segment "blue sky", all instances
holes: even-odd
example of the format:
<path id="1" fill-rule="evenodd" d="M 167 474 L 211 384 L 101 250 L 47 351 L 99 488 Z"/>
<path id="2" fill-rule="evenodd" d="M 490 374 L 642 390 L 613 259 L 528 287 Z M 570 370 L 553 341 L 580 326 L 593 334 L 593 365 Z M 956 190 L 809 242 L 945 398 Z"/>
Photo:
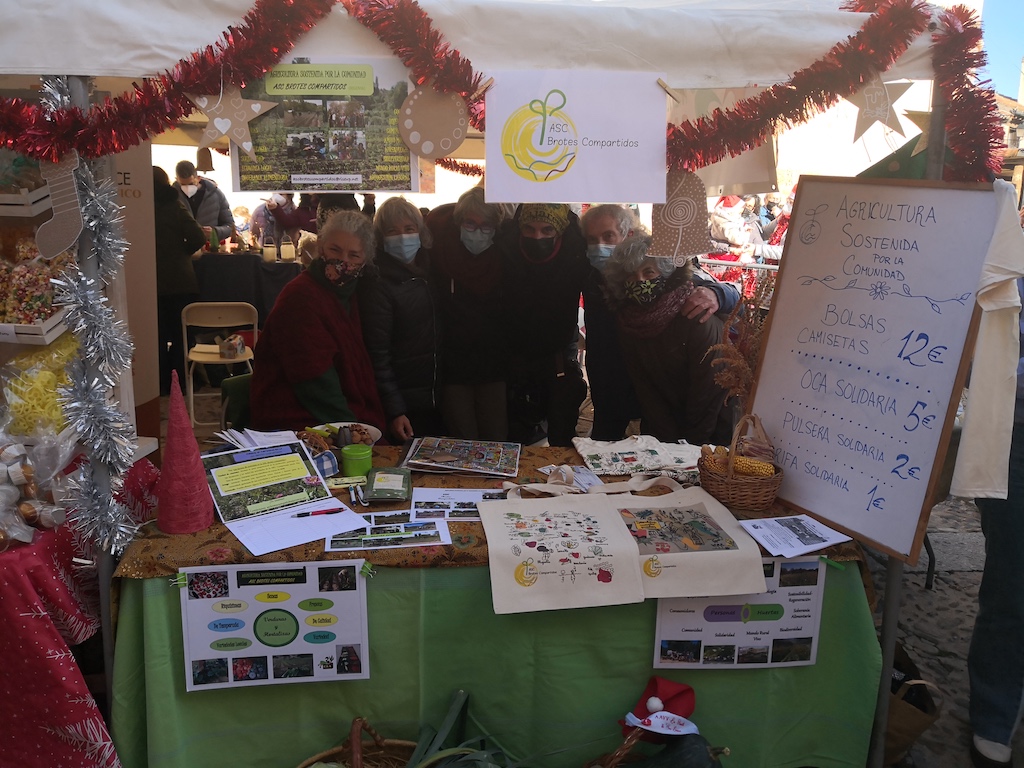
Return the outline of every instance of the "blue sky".
<path id="1" fill-rule="evenodd" d="M 982 15 L 982 23 L 985 49 L 988 57 L 988 66 L 979 73 L 982 80 L 991 79 L 991 85 L 999 94 L 1017 99 L 1021 67 L 1021 60 L 1024 55 L 1024 4 L 1017 0 L 984 0 Z"/>

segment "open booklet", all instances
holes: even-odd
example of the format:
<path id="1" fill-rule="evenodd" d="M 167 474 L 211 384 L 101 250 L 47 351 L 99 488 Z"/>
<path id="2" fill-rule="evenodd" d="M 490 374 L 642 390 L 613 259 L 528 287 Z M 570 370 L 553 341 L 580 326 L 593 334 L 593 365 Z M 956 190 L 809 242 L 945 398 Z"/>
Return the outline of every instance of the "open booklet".
<path id="1" fill-rule="evenodd" d="M 521 446 L 517 443 L 464 440 L 448 438 L 423 437 L 414 439 L 406 457 L 400 465 L 416 471 L 435 472 L 462 472 L 512 478 L 517 477 Z"/>
<path id="2" fill-rule="evenodd" d="M 304 445 L 295 442 L 249 450 L 233 450 L 202 456 L 208 483 L 219 515 L 224 523 L 253 555 L 259 556 L 274 551 L 320 539 L 366 525 L 365 520 L 332 496 Z"/>

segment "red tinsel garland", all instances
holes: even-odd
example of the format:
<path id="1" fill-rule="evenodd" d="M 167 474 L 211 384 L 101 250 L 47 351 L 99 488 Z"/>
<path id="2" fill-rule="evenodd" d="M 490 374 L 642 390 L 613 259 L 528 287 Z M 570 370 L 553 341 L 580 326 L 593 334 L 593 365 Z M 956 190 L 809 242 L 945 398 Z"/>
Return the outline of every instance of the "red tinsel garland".
<path id="1" fill-rule="evenodd" d="M 822 59 L 794 75 L 788 82 L 774 85 L 756 96 L 742 100 L 728 110 L 716 110 L 708 116 L 668 127 L 668 168 L 694 170 L 763 144 L 779 127 L 801 123 L 835 103 L 842 97 L 854 94 L 876 73 L 885 72 L 927 26 L 930 15 L 919 0 L 895 0 L 869 18 L 857 34 L 832 48 Z"/>
<path id="2" fill-rule="evenodd" d="M 119 152 L 171 127 L 195 108 L 185 93 L 219 93 L 224 83 L 244 84 L 248 80 L 261 77 L 293 47 L 296 40 L 313 27 L 330 12 L 336 0 L 257 0 L 239 27 L 229 27 L 221 41 L 193 54 L 163 75 L 136 85 L 134 94 L 108 99 L 86 112 L 76 108 L 47 112 L 38 106 L 19 99 L 0 99 L 0 144 L 24 155 L 56 161 L 71 149 L 86 157 L 96 157 Z"/>
<path id="3" fill-rule="evenodd" d="M 194 109 L 185 93 L 217 93 L 225 82 L 240 84 L 262 76 L 292 48 L 296 40 L 329 13 L 336 0 L 258 0 L 239 27 L 230 27 L 219 42 L 180 62 L 173 70 L 135 87 L 135 94 L 106 100 L 85 113 L 75 108 L 51 113 L 20 99 L 0 99 L 0 144 L 28 156 L 55 161 L 72 149 L 89 158 L 121 151 L 167 129 Z M 860 89 L 873 73 L 885 72 L 928 23 L 928 12 L 919 0 L 851 0 L 847 9 L 873 13 L 859 33 L 834 47 L 824 58 L 755 97 L 701 119 L 668 127 L 667 167 L 696 169 L 762 144 L 778 127 L 795 125 Z M 985 62 L 984 54 L 978 47 L 982 34 L 971 10 L 959 6 L 941 15 L 942 28 L 933 35 L 933 62 L 937 84 L 946 100 L 947 143 L 956 161 L 945 172 L 950 180 L 986 180 L 999 171 L 1001 127 L 992 90 L 978 87 L 973 72 Z M 340 0 L 350 15 L 373 32 L 411 69 L 418 84 L 431 80 L 439 91 L 460 93 L 467 101 L 473 126 L 484 128 L 484 99 L 469 99 L 479 90 L 481 78 L 459 51 L 451 48 L 415 0 Z M 482 167 L 445 158 L 438 165 L 468 175 L 483 175 Z"/>
<path id="4" fill-rule="evenodd" d="M 449 157 L 440 158 L 435 161 L 437 165 L 447 170 L 469 176 L 484 176 L 485 170 L 483 167 L 475 164 L 462 162 Z"/>

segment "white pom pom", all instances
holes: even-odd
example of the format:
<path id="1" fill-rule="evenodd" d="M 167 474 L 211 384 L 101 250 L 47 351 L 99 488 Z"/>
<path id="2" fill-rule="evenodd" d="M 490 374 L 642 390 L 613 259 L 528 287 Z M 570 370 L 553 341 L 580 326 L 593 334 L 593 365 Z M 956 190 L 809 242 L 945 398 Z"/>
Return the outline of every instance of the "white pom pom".
<path id="1" fill-rule="evenodd" d="M 664 705 L 661 699 L 655 696 L 652 696 L 647 700 L 646 705 L 648 711 L 652 713 L 658 712 L 664 710 Z"/>

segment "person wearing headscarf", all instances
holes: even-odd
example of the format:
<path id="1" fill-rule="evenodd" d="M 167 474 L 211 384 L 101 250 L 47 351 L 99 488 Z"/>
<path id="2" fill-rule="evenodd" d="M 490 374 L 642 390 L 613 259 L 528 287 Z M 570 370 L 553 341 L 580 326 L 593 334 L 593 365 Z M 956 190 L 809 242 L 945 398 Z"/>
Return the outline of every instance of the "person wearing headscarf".
<path id="1" fill-rule="evenodd" d="M 478 186 L 464 193 L 456 203 L 435 207 L 424 219 L 433 236 L 431 279 L 436 288 L 442 339 L 442 373 L 441 408 L 448 436 L 476 440 L 505 441 L 508 433 L 505 373 L 505 350 L 500 342 L 501 320 L 495 309 L 501 301 L 501 252 L 494 239 L 511 214 L 511 206 L 486 203 L 483 188 Z"/>
<path id="2" fill-rule="evenodd" d="M 323 224 L 317 243 L 317 257 L 308 268 L 284 287 L 267 319 L 256 346 L 250 401 L 253 428 L 263 430 L 301 430 L 312 425 L 341 421 L 358 421 L 382 429 L 386 426 L 372 365 L 363 340 L 361 307 L 357 291 L 364 269 L 375 259 L 375 241 L 371 221 L 359 212 L 339 212 Z"/>
<path id="3" fill-rule="evenodd" d="M 604 271 L 608 299 L 616 314 L 624 359 L 640 403 L 642 432 L 668 444 L 683 440 L 696 445 L 707 443 L 727 444 L 731 441 L 732 425 L 729 410 L 725 408 L 726 392 L 715 380 L 712 362 L 718 357 L 711 349 L 723 341 L 724 325 L 719 317 L 711 316 L 703 322 L 687 316 L 683 309 L 694 287 L 690 262 L 678 268 L 671 258 L 648 256 L 653 240 L 649 235 L 634 235 L 623 240 L 615 249 Z"/>
<path id="4" fill-rule="evenodd" d="M 502 234 L 501 243 L 503 251 L 502 308 L 504 335 L 508 350 L 509 439 L 527 444 L 541 438 L 544 421 L 549 445 L 568 446 L 575 435 L 580 407 L 586 396 L 586 386 L 578 360 L 579 302 L 585 276 L 590 266 L 586 256 L 586 246 L 577 217 L 567 205 L 527 203 L 520 206 L 511 224 Z"/>
<path id="5" fill-rule="evenodd" d="M 439 436 L 443 433 L 438 398 L 440 383 L 440 344 L 436 297 L 429 281 L 431 236 L 418 209 L 403 197 L 392 197 L 382 204 L 372 221 L 378 244 L 374 268 L 360 288 L 360 304 L 364 313 L 363 334 L 374 368 L 391 438 L 400 442 L 419 436 Z"/>

